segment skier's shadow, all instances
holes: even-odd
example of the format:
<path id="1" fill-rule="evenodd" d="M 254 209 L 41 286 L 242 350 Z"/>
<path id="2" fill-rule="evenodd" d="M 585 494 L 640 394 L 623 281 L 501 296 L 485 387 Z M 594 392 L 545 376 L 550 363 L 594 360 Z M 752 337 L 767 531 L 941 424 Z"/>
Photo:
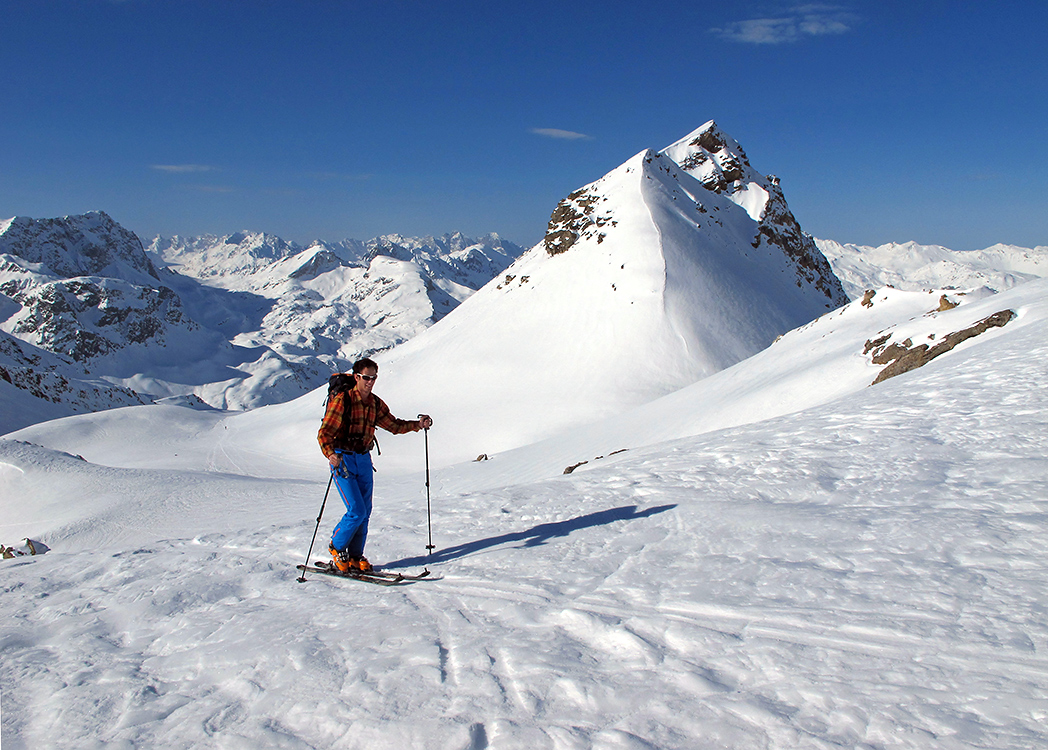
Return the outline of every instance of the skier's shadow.
<path id="1" fill-rule="evenodd" d="M 435 551 L 432 555 L 407 558 L 384 564 L 384 568 L 408 567 L 456 560 L 501 545 L 516 542 L 523 542 L 522 547 L 534 547 L 544 545 L 554 538 L 567 536 L 575 531 L 609 524 L 614 522 L 641 519 L 673 509 L 676 504 L 651 507 L 638 511 L 638 506 L 634 505 L 599 511 L 563 521 L 539 524 L 525 531 L 509 533 L 474 541 Z"/>

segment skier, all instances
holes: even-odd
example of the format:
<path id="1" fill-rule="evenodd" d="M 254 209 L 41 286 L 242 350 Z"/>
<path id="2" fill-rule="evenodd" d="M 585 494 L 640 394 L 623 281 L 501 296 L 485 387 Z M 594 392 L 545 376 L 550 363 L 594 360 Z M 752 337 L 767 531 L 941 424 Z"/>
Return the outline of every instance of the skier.
<path id="1" fill-rule="evenodd" d="M 364 358 L 353 364 L 352 373 L 355 382 L 351 389 L 334 393 L 329 400 L 318 435 L 319 446 L 329 461 L 335 484 L 348 510 L 334 529 L 329 547 L 336 568 L 342 572 L 358 571 L 369 572 L 373 567 L 363 555 L 372 507 L 374 469 L 370 454 L 373 445 L 376 425 L 394 434 L 413 432 L 429 428 L 434 423 L 427 414 L 414 421 L 401 420 L 392 416 L 385 402 L 372 392 L 378 373 L 378 366 L 372 359 Z"/>

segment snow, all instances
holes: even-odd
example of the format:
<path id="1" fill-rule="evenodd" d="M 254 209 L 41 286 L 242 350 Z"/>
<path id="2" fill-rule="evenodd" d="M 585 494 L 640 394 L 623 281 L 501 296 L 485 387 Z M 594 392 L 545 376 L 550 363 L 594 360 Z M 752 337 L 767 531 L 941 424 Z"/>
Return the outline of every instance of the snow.
<path id="1" fill-rule="evenodd" d="M 757 220 L 763 215 L 764 208 L 767 204 L 769 197 L 768 191 L 759 184 L 750 184 L 736 191 L 732 196 L 732 200 L 745 209 L 750 216 Z"/>
<path id="2" fill-rule="evenodd" d="M 473 462 L 433 469 L 432 489 L 434 556 L 426 558 L 426 495 L 422 473 L 391 474 L 380 457 L 369 556 L 392 570 L 430 567 L 434 578 L 392 590 L 318 576 L 296 583 L 328 481 L 312 434 L 285 419 L 297 408 L 315 435 L 322 395 L 240 414 L 166 406 L 131 407 L 40 424 L 0 440 L 0 494 L 6 544 L 30 536 L 53 551 L 0 564 L 5 619 L 0 627 L 4 748 L 64 747 L 513 748 L 1039 748 L 1048 743 L 1048 549 L 1043 542 L 1048 514 L 1048 282 L 1034 281 L 930 315 L 940 295 L 882 289 L 869 308 L 857 302 L 782 337 L 768 350 L 706 380 L 602 423 Z M 997 309 L 1014 309 L 1017 320 L 972 339 L 917 370 L 870 387 L 877 370 L 860 352 L 871 331 L 913 336 L 952 331 Z M 423 437 L 407 434 L 382 441 L 412 451 L 421 469 Z M 433 446 L 445 439 L 439 416 L 460 404 L 431 402 Z M 329 497 L 318 548 L 338 516 Z M 629 450 L 597 459 L 593 451 L 612 446 Z M 559 469 L 584 459 L 590 462 L 566 476 Z"/>

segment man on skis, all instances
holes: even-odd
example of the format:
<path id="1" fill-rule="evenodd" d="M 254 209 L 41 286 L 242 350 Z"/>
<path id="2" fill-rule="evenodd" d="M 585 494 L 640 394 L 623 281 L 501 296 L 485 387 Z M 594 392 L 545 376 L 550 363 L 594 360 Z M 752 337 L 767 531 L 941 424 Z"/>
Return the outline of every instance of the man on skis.
<path id="1" fill-rule="evenodd" d="M 355 384 L 350 389 L 334 393 L 329 399 L 318 437 L 321 449 L 329 461 L 334 481 L 347 510 L 334 529 L 329 547 L 336 568 L 342 572 L 358 571 L 367 572 L 373 568 L 363 555 L 372 507 L 373 469 L 370 452 L 375 440 L 376 425 L 396 435 L 427 429 L 434 423 L 428 415 L 421 415 L 417 421 L 398 420 L 390 412 L 385 402 L 372 392 L 378 373 L 378 365 L 371 359 L 365 358 L 356 362 L 351 370 Z"/>

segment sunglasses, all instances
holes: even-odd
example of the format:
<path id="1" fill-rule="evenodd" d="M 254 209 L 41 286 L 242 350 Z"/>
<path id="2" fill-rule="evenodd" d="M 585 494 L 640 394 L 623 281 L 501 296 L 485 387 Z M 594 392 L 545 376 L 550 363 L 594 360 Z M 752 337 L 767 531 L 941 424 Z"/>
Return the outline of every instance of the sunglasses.
<path id="1" fill-rule="evenodd" d="M 361 378 L 366 381 L 374 381 L 377 379 L 377 375 L 375 376 L 371 376 L 357 373 L 357 377 Z"/>

